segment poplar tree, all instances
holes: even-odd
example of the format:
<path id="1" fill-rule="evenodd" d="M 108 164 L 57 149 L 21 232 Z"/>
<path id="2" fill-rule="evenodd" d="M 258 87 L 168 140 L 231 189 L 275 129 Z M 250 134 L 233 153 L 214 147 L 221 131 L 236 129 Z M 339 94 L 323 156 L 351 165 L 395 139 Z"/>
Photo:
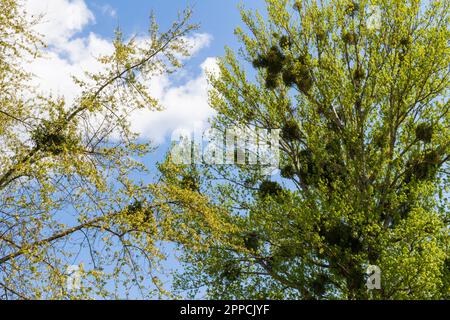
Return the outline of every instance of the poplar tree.
<path id="1" fill-rule="evenodd" d="M 232 126 L 281 129 L 280 154 L 280 176 L 267 177 L 260 168 L 249 165 L 223 166 L 196 164 L 189 166 L 175 166 L 170 159 L 162 166 L 164 181 L 161 188 L 166 197 L 173 199 L 173 217 L 179 224 L 187 225 L 201 246 L 179 245 L 183 248 L 185 268 L 177 283 L 178 289 L 193 296 L 203 294 L 210 298 L 268 299 L 447 299 L 450 291 L 449 214 L 450 108 L 448 99 L 449 79 L 449 1 L 389 0 L 365 0 L 354 2 L 345 0 L 309 1 L 266 0 L 266 13 L 241 10 L 245 28 L 236 28 L 236 34 L 242 45 L 238 52 L 228 49 L 220 62 L 220 75 L 211 75 L 210 105 L 218 111 L 213 126 L 224 131 Z M 381 289 L 368 290 L 368 266 L 378 266 L 381 271 Z M 192 196 L 200 193 L 209 204 L 209 211 L 196 211 L 192 204 Z M 196 181 L 196 188 L 188 188 L 182 181 Z"/>

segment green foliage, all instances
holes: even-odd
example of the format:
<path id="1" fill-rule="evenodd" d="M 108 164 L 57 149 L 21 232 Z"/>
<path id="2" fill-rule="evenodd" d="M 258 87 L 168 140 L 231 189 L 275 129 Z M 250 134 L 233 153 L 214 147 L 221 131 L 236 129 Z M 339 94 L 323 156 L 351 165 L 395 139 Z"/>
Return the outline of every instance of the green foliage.
<path id="1" fill-rule="evenodd" d="M 300 140 L 301 138 L 301 132 L 299 127 L 296 121 L 292 120 L 291 121 L 287 121 L 283 126 L 281 133 L 282 140 L 283 139 L 287 141 Z"/>
<path id="2" fill-rule="evenodd" d="M 342 38 L 345 44 L 350 45 L 355 45 L 357 42 L 357 35 L 353 32 L 345 32 Z"/>
<path id="3" fill-rule="evenodd" d="M 360 9 L 360 5 L 356 2 L 351 2 L 351 3 L 347 5 L 345 12 L 348 15 L 353 17 L 357 14 Z"/>
<path id="4" fill-rule="evenodd" d="M 432 139 L 433 133 L 433 126 L 426 123 L 420 123 L 417 127 L 415 132 L 416 134 L 416 139 L 425 143 L 430 143 Z"/>
<path id="5" fill-rule="evenodd" d="M 281 172 L 280 173 L 282 177 L 287 178 L 293 178 L 295 174 L 295 169 L 291 164 L 287 164 L 281 168 Z"/>
<path id="6" fill-rule="evenodd" d="M 245 236 L 245 240 L 244 241 L 246 249 L 255 252 L 257 252 L 259 247 L 259 241 L 258 234 L 255 232 L 251 232 Z"/>
<path id="7" fill-rule="evenodd" d="M 264 198 L 268 196 L 276 196 L 281 194 L 283 190 L 283 188 L 277 182 L 273 181 L 265 180 L 260 185 L 259 190 L 259 194 L 261 198 Z"/>
<path id="8" fill-rule="evenodd" d="M 224 269 L 221 275 L 222 277 L 228 281 L 233 282 L 239 280 L 239 278 L 241 274 L 241 270 L 239 266 L 239 265 L 232 261 L 227 261 L 229 262 L 226 262 L 223 269 Z"/>
<path id="9" fill-rule="evenodd" d="M 325 2 L 309 1 L 267 0 L 267 16 L 242 9 L 242 19 L 247 28 L 235 30 L 242 45 L 239 56 L 228 49 L 220 63 L 221 75 L 211 79 L 210 103 L 219 113 L 213 125 L 223 129 L 232 124 L 254 124 L 259 128 L 280 128 L 282 133 L 280 152 L 283 187 L 259 173 L 253 166 L 223 167 L 217 168 L 197 166 L 202 179 L 203 199 L 214 209 L 190 224 L 194 233 L 204 240 L 205 248 L 192 250 L 191 244 L 183 246 L 186 271 L 177 282 L 179 289 L 197 287 L 206 288 L 208 296 L 213 298 L 342 299 L 446 299 L 450 292 L 448 270 L 449 244 L 449 199 L 450 119 L 448 95 L 449 75 L 449 1 L 367 1 L 334 0 Z M 366 268 L 371 263 L 381 268 L 382 290 L 366 290 Z M 239 261 L 240 277 L 230 284 L 221 278 L 224 261 Z M 372 4 L 378 7 L 381 15 L 379 30 L 369 24 Z M 253 231 L 257 232 L 258 246 L 241 237 Z M 190 205 L 173 205 L 172 210 L 191 213 Z M 247 62 L 253 62 L 255 78 L 246 73 Z M 189 215 L 179 219 L 187 224 L 193 218 Z M 171 189 L 165 173 L 162 184 Z M 178 200 L 176 188 L 169 193 Z M 246 117 L 250 109 L 253 117 Z"/>
<path id="10" fill-rule="evenodd" d="M 30 85 L 33 76 L 21 68 L 45 52 L 44 44 L 32 30 L 40 20 L 32 21 L 17 0 L 1 0 L 0 5 L 0 258 L 0 290 L 2 299 L 60 299 L 125 298 L 131 290 L 142 292 L 142 298 L 168 295 L 157 278 L 149 275 L 158 261 L 163 257 L 155 241 L 161 240 L 168 225 L 157 225 L 156 216 L 163 203 L 152 202 L 151 188 L 138 178 L 146 172 L 140 158 L 149 152 L 150 145 L 137 140 L 137 135 L 130 130 L 129 115 L 135 109 L 159 110 L 159 106 L 148 90 L 147 80 L 156 75 L 172 71 L 181 65 L 180 58 L 190 53 L 186 37 L 196 27 L 188 23 L 191 12 L 187 11 L 165 32 L 160 32 L 156 23 L 152 17 L 149 36 L 138 44 L 135 38 L 125 42 L 120 31 L 116 33 L 113 54 L 99 58 L 102 67 L 99 73 L 87 73 L 83 79 L 73 79 L 79 85 L 81 94 L 71 103 L 62 98 L 35 94 L 38 90 Z M 81 288 L 71 291 L 67 287 L 67 267 L 79 262 L 80 253 L 90 258 L 80 266 Z"/>

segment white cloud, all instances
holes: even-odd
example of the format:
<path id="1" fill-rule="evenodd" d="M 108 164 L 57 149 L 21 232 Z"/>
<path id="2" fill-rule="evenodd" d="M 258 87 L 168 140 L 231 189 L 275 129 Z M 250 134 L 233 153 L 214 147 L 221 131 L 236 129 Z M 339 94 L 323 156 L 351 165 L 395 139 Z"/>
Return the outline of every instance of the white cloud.
<path id="1" fill-rule="evenodd" d="M 132 118 L 133 127 L 137 132 L 141 132 L 145 137 L 151 137 L 156 143 L 160 143 L 170 136 L 173 131 L 180 128 L 192 129 L 195 123 L 202 122 L 205 126 L 208 119 L 214 114 L 214 110 L 208 105 L 208 87 L 207 74 L 217 72 L 216 58 L 208 58 L 200 65 L 202 72 L 198 77 L 188 81 L 182 85 L 174 87 L 166 77 L 155 78 L 149 84 L 150 88 L 156 88 L 157 97 L 165 108 L 163 112 L 153 112 L 145 110 L 141 110 L 134 114 Z"/>
<path id="2" fill-rule="evenodd" d="M 210 34 L 202 33 L 195 33 L 195 34 L 186 39 L 187 44 L 190 48 L 190 50 L 191 54 L 195 54 L 202 49 L 208 46 L 209 46 L 213 39 L 211 35 Z"/>
<path id="3" fill-rule="evenodd" d="M 113 18 L 117 17 L 117 13 L 116 9 L 111 6 L 107 4 L 104 5 L 100 7 L 101 12 L 105 15 L 107 15 Z"/>
<path id="4" fill-rule="evenodd" d="M 114 49 L 111 40 L 105 39 L 94 33 L 86 35 L 79 35 L 91 23 L 95 21 L 94 15 L 83 0 L 24 0 L 29 15 L 44 15 L 42 22 L 36 28 L 44 37 L 49 46 L 44 57 L 36 60 L 25 67 L 35 75 L 34 83 L 43 91 L 65 97 L 70 104 L 81 91 L 72 80 L 72 76 L 82 77 L 85 70 L 92 72 L 101 70 L 101 65 L 95 59 L 100 56 L 111 53 Z M 173 78 L 165 75 L 156 77 L 149 82 L 150 91 L 160 102 L 165 109 L 161 112 L 141 110 L 131 117 L 132 128 L 144 137 L 159 143 L 163 142 L 165 137 L 174 129 L 180 127 L 191 127 L 194 122 L 205 121 L 214 113 L 208 105 L 207 98 L 208 85 L 206 69 L 215 67 L 215 58 L 208 58 L 202 63 L 200 75 L 186 80 L 181 84 L 174 85 Z M 191 53 L 194 54 L 210 44 L 212 37 L 207 34 L 197 33 L 186 39 L 192 48 Z M 186 79 L 186 74 L 181 71 L 181 79 Z"/>
<path id="5" fill-rule="evenodd" d="M 44 92 L 51 93 L 59 96 L 63 96 L 69 104 L 73 102 L 77 96 L 81 93 L 81 89 L 74 83 L 71 76 L 76 76 L 82 78 L 84 71 L 96 72 L 101 70 L 102 66 L 95 58 L 105 54 L 111 53 L 113 49 L 112 43 L 92 33 L 85 38 L 78 38 L 71 40 L 65 42 L 64 48 L 59 47 L 48 50 L 44 56 L 35 60 L 30 64 L 26 68 L 35 75 L 33 82 L 38 88 Z"/>
<path id="6" fill-rule="evenodd" d="M 49 45 L 61 45 L 75 34 L 83 29 L 87 25 L 95 21 L 95 17 L 83 0 L 25 0 L 24 3 L 28 14 L 35 16 L 43 16 L 41 22 L 36 26 L 36 30 L 40 33 L 45 36 L 46 40 Z"/>

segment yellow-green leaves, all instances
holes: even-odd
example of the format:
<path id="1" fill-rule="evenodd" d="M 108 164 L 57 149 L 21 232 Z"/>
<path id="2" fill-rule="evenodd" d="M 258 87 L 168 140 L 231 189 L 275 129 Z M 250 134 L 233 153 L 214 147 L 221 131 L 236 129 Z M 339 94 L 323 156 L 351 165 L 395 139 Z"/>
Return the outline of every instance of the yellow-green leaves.
<path id="1" fill-rule="evenodd" d="M 147 172 L 141 158 L 150 151 L 150 144 L 137 140 L 137 135 L 130 130 L 129 117 L 134 110 L 145 108 L 156 111 L 160 107 L 146 84 L 152 76 L 173 71 L 180 66 L 179 57 L 189 54 L 185 38 L 196 27 L 189 24 L 190 12 L 186 11 L 166 32 L 159 31 L 153 18 L 149 35 L 140 39 L 132 38 L 128 41 L 119 31 L 114 42 L 114 52 L 98 59 L 102 65 L 101 72 L 89 73 L 82 79 L 73 79 L 81 89 L 81 95 L 69 102 L 65 97 L 54 97 L 36 93 L 27 83 L 31 76 L 20 69 L 27 59 L 34 59 L 43 47 L 41 42 L 32 31 L 33 22 L 28 21 L 18 0 L 1 0 L 0 5 L 0 237 L 0 290 L 7 293 L 4 298 L 22 299 L 35 298 L 57 299 L 86 298 L 124 297 L 133 286 L 144 293 L 143 297 L 153 297 L 153 293 L 163 294 L 164 289 L 156 277 L 148 275 L 162 256 L 156 242 L 164 237 L 165 228 L 171 229 L 171 225 L 158 224 L 156 207 L 152 203 L 151 189 L 143 182 L 142 176 Z M 80 276 L 80 285 L 69 289 L 66 282 Z M 71 275 L 68 270 L 77 270 L 77 274 Z"/>
<path id="2" fill-rule="evenodd" d="M 207 286 L 209 296 L 217 298 L 261 297 L 308 298 L 389 299 L 448 298 L 449 285 L 448 266 L 448 193 L 450 149 L 448 88 L 449 84 L 449 1 L 354 1 L 348 0 L 314 1 L 266 0 L 267 14 L 242 10 L 242 20 L 246 27 L 236 28 L 236 34 L 243 45 L 237 54 L 228 49 L 220 64 L 221 76 L 212 81 L 211 106 L 219 112 L 213 124 L 223 130 L 235 124 L 260 128 L 280 128 L 283 134 L 280 142 L 281 176 L 269 179 L 250 166 L 198 166 L 191 170 L 203 172 L 199 190 L 227 222 L 227 229 L 210 231 L 210 222 L 200 216 L 191 225 L 194 231 L 215 242 L 214 249 L 192 250 L 186 245 L 187 279 L 179 282 L 181 288 Z M 369 291 L 366 286 L 368 265 L 381 267 L 382 289 Z M 181 201 L 173 204 L 183 214 L 189 212 L 191 204 Z M 258 244 L 249 246 L 249 235 L 256 237 Z"/>

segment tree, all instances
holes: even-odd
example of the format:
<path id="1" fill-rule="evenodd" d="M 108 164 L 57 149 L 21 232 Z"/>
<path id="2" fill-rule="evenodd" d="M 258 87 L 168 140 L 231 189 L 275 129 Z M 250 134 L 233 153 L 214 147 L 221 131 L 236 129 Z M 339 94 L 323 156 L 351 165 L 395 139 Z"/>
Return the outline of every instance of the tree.
<path id="1" fill-rule="evenodd" d="M 32 27 L 37 21 L 29 21 L 23 9 L 16 0 L 2 0 L 0 7 L 0 262 L 0 288 L 3 299 L 55 299 L 101 297 L 125 297 L 129 292 L 142 293 L 142 297 L 154 297 L 156 287 L 157 294 L 166 294 L 156 276 L 154 266 L 161 255 L 156 242 L 164 232 L 157 224 L 155 213 L 157 204 L 152 205 L 149 187 L 134 177 L 147 171 L 139 159 L 149 152 L 149 143 L 142 143 L 130 129 L 128 117 L 133 110 L 145 108 L 156 110 L 160 107 L 145 84 L 149 78 L 158 74 L 170 72 L 181 66 L 180 58 L 189 54 L 186 36 L 197 26 L 189 24 L 190 11 L 185 11 L 167 32 L 160 32 L 156 22 L 152 17 L 148 39 L 141 41 L 134 38 L 125 41 L 119 30 L 116 35 L 113 55 L 98 58 L 104 67 L 99 74 L 88 73 L 85 78 L 76 80 L 83 92 L 70 106 L 64 98 L 38 95 L 29 84 L 32 76 L 23 70 L 23 64 L 44 52 L 40 36 L 33 33 Z M 83 279 L 80 289 L 71 291 L 66 284 L 69 276 L 67 270 L 80 252 L 87 252 L 84 266 L 78 270 Z"/>
<path id="2" fill-rule="evenodd" d="M 178 290 L 194 295 L 206 290 L 207 296 L 215 298 L 342 299 L 444 299 L 449 297 L 449 201 L 450 117 L 448 96 L 449 74 L 449 1 L 390 0 L 353 2 L 345 0 L 310 1 L 267 0 L 267 16 L 242 9 L 242 17 L 248 31 L 239 28 L 235 31 L 243 45 L 238 57 L 230 48 L 220 63 L 220 76 L 212 76 L 211 106 L 218 111 L 213 127 L 224 131 L 231 126 L 281 129 L 281 178 L 271 178 L 262 174 L 262 170 L 249 165 L 229 166 L 202 165 L 176 166 L 169 159 L 162 167 L 164 193 L 179 214 L 175 218 L 193 230 L 202 246 L 181 245 L 184 250 L 185 273 L 177 279 Z M 381 268 L 381 290 L 368 290 L 366 270 L 370 264 Z M 200 193 L 209 204 L 209 211 L 194 212 L 188 194 Z M 189 190 L 179 183 L 184 176 L 193 176 L 199 183 L 197 190 Z M 377 22 L 376 9 L 380 14 Z"/>

